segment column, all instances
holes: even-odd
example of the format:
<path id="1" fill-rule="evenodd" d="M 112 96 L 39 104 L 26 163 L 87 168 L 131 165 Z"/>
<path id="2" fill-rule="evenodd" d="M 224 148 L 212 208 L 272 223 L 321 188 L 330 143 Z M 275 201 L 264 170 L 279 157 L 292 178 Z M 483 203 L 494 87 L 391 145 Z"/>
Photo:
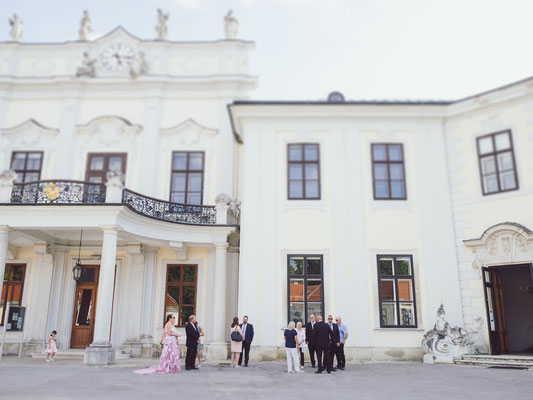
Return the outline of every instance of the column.
<path id="1" fill-rule="evenodd" d="M 26 353 L 40 352 L 45 344 L 48 336 L 46 332 L 52 283 L 53 267 L 53 245 L 46 243 L 34 243 L 34 250 L 36 254 L 34 269 L 32 288 L 29 294 L 30 298 L 27 321 L 31 321 L 25 325 L 25 343 Z"/>
<path id="2" fill-rule="evenodd" d="M 141 352 L 141 357 L 152 357 L 152 345 L 153 341 L 152 337 L 153 325 L 154 289 L 156 263 L 157 249 L 151 248 L 145 248 L 144 259 L 144 271 L 142 297 L 141 322 L 140 332 Z"/>
<path id="3" fill-rule="evenodd" d="M 113 296 L 116 259 L 117 236 L 120 229 L 116 226 L 106 226 L 101 228 L 103 229 L 103 236 L 102 253 L 99 277 L 93 343 L 86 349 L 84 359 L 84 364 L 95 365 L 105 365 L 114 363 L 115 359 L 115 351 L 110 342 L 110 333 L 112 316 Z"/>
<path id="4" fill-rule="evenodd" d="M 2 277 L 2 283 L 5 270 L 5 267 L 7 256 L 8 245 L 10 228 L 6 226 L 0 226 L 0 277 Z"/>
<path id="5" fill-rule="evenodd" d="M 228 355 L 228 348 L 226 338 L 228 331 L 228 321 L 226 315 L 226 257 L 228 244 L 223 242 L 214 243 L 215 249 L 215 281 L 213 301 L 213 339 L 208 348 L 208 358 L 212 360 L 218 360 L 227 359 Z"/>

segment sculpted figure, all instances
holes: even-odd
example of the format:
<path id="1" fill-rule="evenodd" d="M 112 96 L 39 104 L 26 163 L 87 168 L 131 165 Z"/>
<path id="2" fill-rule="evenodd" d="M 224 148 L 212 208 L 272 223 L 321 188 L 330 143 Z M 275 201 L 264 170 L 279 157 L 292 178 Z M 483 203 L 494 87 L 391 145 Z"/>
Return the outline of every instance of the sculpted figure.
<path id="1" fill-rule="evenodd" d="M 90 35 L 93 31 L 91 24 L 91 20 L 90 18 L 87 10 L 83 11 L 83 16 L 80 22 L 79 35 L 79 40 L 83 41 L 87 41 L 90 40 Z"/>
<path id="2" fill-rule="evenodd" d="M 23 33 L 23 23 L 19 16 L 15 13 L 12 18 L 9 19 L 9 23 L 11 27 L 10 34 L 10 40 L 13 41 L 18 42 L 21 40 Z"/>
<path id="3" fill-rule="evenodd" d="M 91 59 L 88 53 L 84 52 L 83 56 L 82 65 L 77 68 L 76 75 L 78 77 L 84 76 L 91 77 L 95 77 L 95 69 L 96 59 Z"/>
<path id="4" fill-rule="evenodd" d="M 148 64 L 146 60 L 145 53 L 142 51 L 140 51 L 133 65 L 131 66 L 130 71 L 130 75 L 132 79 L 136 78 L 140 75 L 146 75 L 148 72 Z"/>
<path id="5" fill-rule="evenodd" d="M 169 13 L 165 14 L 162 10 L 158 8 L 157 11 L 158 15 L 157 16 L 157 23 L 155 28 L 157 35 L 157 39 L 160 40 L 164 40 L 167 38 L 168 34 L 168 29 L 167 22 L 169 18 Z"/>
<path id="6" fill-rule="evenodd" d="M 237 35 L 238 27 L 238 21 L 233 15 L 233 11 L 230 9 L 224 18 L 225 26 L 225 33 L 226 39 L 235 39 Z"/>

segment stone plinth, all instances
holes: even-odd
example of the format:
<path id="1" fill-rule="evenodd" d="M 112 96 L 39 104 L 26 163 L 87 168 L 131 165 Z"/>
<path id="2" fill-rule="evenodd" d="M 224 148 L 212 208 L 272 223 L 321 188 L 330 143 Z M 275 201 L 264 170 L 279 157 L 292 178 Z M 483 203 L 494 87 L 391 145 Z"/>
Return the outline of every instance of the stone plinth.
<path id="1" fill-rule="evenodd" d="M 107 365 L 115 363 L 115 350 L 110 343 L 98 344 L 99 343 L 94 343 L 85 349 L 84 359 L 83 363 L 86 365 Z"/>

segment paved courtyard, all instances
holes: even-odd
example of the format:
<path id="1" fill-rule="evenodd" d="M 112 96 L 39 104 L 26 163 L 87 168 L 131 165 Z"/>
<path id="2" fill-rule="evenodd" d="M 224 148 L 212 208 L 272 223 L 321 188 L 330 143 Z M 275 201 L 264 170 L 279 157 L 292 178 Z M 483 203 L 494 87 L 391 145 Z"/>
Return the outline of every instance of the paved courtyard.
<path id="1" fill-rule="evenodd" d="M 132 372 L 136 367 L 156 364 L 140 360 L 134 360 L 110 367 L 82 367 L 78 361 L 61 360 L 48 364 L 40 360 L 18 359 L 9 357 L 0 362 L 0 398 L 19 399 L 37 398 L 42 399 L 150 399 L 163 397 L 171 399 L 228 399 L 232 397 L 239 399 L 309 398 L 316 395 L 331 396 L 327 399 L 453 399 L 500 399 L 512 396 L 513 400 L 531 399 L 533 391 L 533 370 L 492 369 L 450 365 L 427 365 L 416 363 L 376 364 L 350 364 L 346 370 L 328 374 L 316 375 L 309 367 L 303 375 L 287 374 L 285 363 L 256 363 L 247 368 L 232 369 L 228 366 L 215 364 L 205 364 L 200 371 L 190 371 L 174 375 L 156 375 L 140 376 Z"/>

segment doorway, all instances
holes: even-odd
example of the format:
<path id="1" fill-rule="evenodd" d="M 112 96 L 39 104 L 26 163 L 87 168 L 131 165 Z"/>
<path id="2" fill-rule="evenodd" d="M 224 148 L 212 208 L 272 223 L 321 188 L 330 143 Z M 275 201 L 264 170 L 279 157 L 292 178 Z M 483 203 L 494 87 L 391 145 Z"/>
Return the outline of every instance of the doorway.
<path id="1" fill-rule="evenodd" d="M 533 264 L 521 264 L 520 265 L 483 267 L 483 278 L 489 332 L 490 344 L 493 355 L 506 354 L 533 354 Z"/>
<path id="2" fill-rule="evenodd" d="M 94 320 L 96 308 L 99 271 L 99 265 L 82 266 L 82 272 L 80 280 L 77 283 L 75 294 L 72 331 L 70 347 L 74 349 L 80 349 L 88 347 L 93 342 L 94 326 Z"/>

